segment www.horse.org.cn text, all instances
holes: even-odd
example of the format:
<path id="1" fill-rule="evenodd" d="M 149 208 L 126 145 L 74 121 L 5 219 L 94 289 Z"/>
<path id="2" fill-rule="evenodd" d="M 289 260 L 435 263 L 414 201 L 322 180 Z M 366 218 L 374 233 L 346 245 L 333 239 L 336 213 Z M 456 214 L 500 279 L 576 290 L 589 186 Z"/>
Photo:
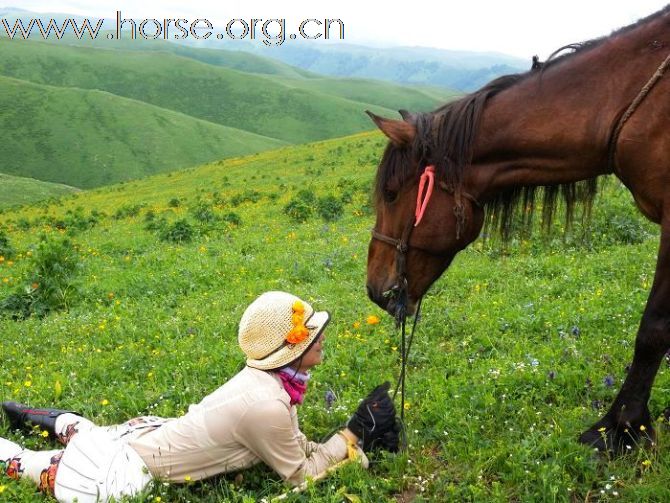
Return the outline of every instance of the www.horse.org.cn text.
<path id="1" fill-rule="evenodd" d="M 217 24 L 220 28 L 215 28 L 215 24 L 204 18 L 191 20 L 181 18 L 145 19 L 139 20 L 123 17 L 121 11 L 116 11 L 115 21 L 100 19 L 93 21 L 87 18 L 67 18 L 59 22 L 52 18 L 46 21 L 39 18 L 24 19 L 18 18 L 12 22 L 6 18 L 0 19 L 0 37 L 3 29 L 8 39 L 51 38 L 60 39 L 66 35 L 72 35 L 78 39 L 89 38 L 93 40 L 100 38 L 112 40 L 128 39 L 133 40 L 184 40 L 188 38 L 199 40 L 259 40 L 267 46 L 280 46 L 287 40 L 344 40 L 344 22 L 340 19 L 305 19 L 298 23 L 293 32 L 287 33 L 287 18 L 274 18 L 270 19 L 254 18 L 248 19 L 236 18 Z"/>

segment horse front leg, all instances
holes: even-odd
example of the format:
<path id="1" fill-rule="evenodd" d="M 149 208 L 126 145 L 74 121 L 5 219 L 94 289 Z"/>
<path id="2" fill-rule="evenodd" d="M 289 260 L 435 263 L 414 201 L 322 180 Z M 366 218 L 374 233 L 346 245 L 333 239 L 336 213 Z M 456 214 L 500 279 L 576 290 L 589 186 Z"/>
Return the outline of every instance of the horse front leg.
<path id="1" fill-rule="evenodd" d="M 608 412 L 603 418 L 580 436 L 580 442 L 593 446 L 602 451 L 622 453 L 640 444 L 654 441 L 655 435 L 648 406 L 651 389 L 660 364 L 670 345 L 670 218 L 665 218 L 662 227 L 661 240 L 654 281 L 637 334 L 633 361 L 624 383 Z"/>

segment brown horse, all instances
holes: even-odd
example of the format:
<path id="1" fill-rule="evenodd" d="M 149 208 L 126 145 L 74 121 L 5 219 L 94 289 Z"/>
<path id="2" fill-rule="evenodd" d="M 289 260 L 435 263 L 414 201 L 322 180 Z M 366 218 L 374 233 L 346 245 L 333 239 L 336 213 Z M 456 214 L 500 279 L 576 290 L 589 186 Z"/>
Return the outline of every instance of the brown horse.
<path id="1" fill-rule="evenodd" d="M 571 46 L 572 52 L 552 59 L 528 73 L 498 78 L 480 90 L 429 113 L 413 115 L 401 110 L 402 120 L 386 119 L 369 114 L 389 139 L 376 177 L 376 223 L 369 249 L 367 287 L 371 300 L 399 317 L 413 313 L 420 298 L 449 265 L 456 254 L 478 237 L 485 221 L 497 227 L 504 237 L 509 237 L 512 221 L 530 225 L 537 197 L 542 193 L 542 215 L 544 223 L 550 222 L 561 195 L 571 219 L 575 203 L 582 203 L 587 214 L 596 192 L 596 177 L 613 172 L 630 190 L 642 214 L 662 227 L 655 278 L 637 335 L 633 362 L 622 388 L 605 416 L 579 437 L 582 442 L 603 449 L 619 450 L 643 437 L 654 438 L 647 404 L 655 375 L 670 342 L 670 136 L 670 76 L 661 77 L 670 60 L 670 7 L 601 39 Z M 435 168 L 435 187 L 419 226 L 414 225 L 420 178 L 428 165 Z"/>

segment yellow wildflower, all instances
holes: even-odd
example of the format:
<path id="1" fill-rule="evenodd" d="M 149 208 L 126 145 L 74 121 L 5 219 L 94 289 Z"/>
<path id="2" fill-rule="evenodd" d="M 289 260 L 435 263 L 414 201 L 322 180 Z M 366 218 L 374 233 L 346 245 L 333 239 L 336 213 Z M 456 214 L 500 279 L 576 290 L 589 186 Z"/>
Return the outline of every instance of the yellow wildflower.
<path id="1" fill-rule="evenodd" d="M 40 435 L 45 438 L 49 436 L 49 432 L 45 430 L 43 431 L 41 431 Z"/>
<path id="2" fill-rule="evenodd" d="M 409 402 L 405 402 L 404 404 L 404 408 L 405 410 L 409 410 L 411 406 Z"/>
<path id="3" fill-rule="evenodd" d="M 190 475 L 186 475 L 184 478 L 185 483 L 186 482 L 190 482 L 192 479 Z"/>
<path id="4" fill-rule="evenodd" d="M 360 323 L 361 322 L 357 321 L 353 323 L 353 327 L 354 329 L 358 329 L 360 327 Z"/>
<path id="5" fill-rule="evenodd" d="M 641 425 L 639 428 L 642 432 L 646 431 L 646 429 L 645 425 Z"/>
<path id="6" fill-rule="evenodd" d="M 366 323 L 370 325 L 374 325 L 380 323 L 380 318 L 374 315 L 371 315 L 366 318 Z"/>
<path id="7" fill-rule="evenodd" d="M 642 463 L 643 466 L 648 468 L 649 467 L 650 467 L 652 463 L 649 459 L 645 459 Z"/>
<path id="8" fill-rule="evenodd" d="M 106 399 L 104 399 L 100 402 L 102 406 L 105 406 L 109 405 L 110 402 Z"/>

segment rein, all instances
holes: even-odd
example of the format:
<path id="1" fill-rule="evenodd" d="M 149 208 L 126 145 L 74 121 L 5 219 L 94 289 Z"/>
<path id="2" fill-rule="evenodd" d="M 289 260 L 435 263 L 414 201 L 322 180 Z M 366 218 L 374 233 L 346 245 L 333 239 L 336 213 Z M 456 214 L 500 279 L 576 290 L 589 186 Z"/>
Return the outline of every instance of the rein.
<path id="1" fill-rule="evenodd" d="M 646 97 L 655 84 L 660 80 L 670 64 L 670 53 L 659 66 L 652 76 L 642 88 L 638 94 L 628 107 L 624 113 L 619 119 L 610 139 L 609 143 L 608 162 L 608 166 L 612 172 L 616 171 L 614 165 L 617 145 L 620 134 L 627 120 L 631 117 L 638 107 Z"/>

